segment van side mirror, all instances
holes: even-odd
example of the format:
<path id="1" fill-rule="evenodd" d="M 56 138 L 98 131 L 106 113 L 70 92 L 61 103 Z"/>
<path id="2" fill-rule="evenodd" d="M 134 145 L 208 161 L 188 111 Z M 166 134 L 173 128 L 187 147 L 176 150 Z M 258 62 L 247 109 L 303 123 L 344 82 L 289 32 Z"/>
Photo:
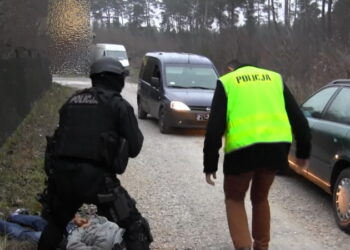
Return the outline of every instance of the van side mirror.
<path id="1" fill-rule="evenodd" d="M 151 84 L 155 87 L 159 89 L 160 87 L 160 79 L 157 77 L 152 77 L 151 80 Z"/>
<path id="2" fill-rule="evenodd" d="M 311 107 L 306 107 L 300 106 L 301 109 L 305 117 L 312 117 L 314 112 L 314 109 Z"/>

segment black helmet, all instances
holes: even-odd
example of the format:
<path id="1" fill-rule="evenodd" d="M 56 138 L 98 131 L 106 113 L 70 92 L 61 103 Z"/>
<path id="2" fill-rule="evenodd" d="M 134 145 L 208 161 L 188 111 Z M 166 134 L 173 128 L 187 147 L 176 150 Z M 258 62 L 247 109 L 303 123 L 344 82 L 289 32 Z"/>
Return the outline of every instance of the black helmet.
<path id="1" fill-rule="evenodd" d="M 94 62 L 91 66 L 90 73 L 90 77 L 95 74 L 100 74 L 106 72 L 113 73 L 118 75 L 122 75 L 124 76 L 126 72 L 125 69 L 121 63 L 117 60 L 113 58 L 109 57 L 102 57 Z"/>

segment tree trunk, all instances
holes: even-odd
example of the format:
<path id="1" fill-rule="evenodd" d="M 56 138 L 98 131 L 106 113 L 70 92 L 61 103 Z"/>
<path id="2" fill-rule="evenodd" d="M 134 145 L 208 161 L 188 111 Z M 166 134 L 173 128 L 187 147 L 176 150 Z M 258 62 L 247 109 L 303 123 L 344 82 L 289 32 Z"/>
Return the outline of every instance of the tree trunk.
<path id="1" fill-rule="evenodd" d="M 274 26 L 277 27 L 276 16 L 275 5 L 274 1 L 276 0 L 271 0 L 271 5 L 272 17 Z"/>
<path id="2" fill-rule="evenodd" d="M 290 7 L 289 6 L 290 2 L 289 4 L 289 0 L 285 0 L 285 4 L 284 8 L 285 7 L 284 11 L 285 23 L 286 27 L 288 28 L 290 27 L 290 23 L 289 10 Z"/>
<path id="3" fill-rule="evenodd" d="M 327 19 L 328 35 L 329 38 L 333 37 L 332 36 L 332 10 L 333 0 L 328 0 L 328 4 Z"/>
<path id="4" fill-rule="evenodd" d="M 207 27 L 208 10 L 208 0 L 205 0 L 204 16 L 203 21 L 203 29 L 206 29 Z"/>
<path id="5" fill-rule="evenodd" d="M 146 18 L 145 16 L 146 20 L 146 26 L 149 27 L 150 27 L 150 4 L 148 0 L 146 0 L 145 3 L 146 7 L 145 5 L 145 10 Z"/>
<path id="6" fill-rule="evenodd" d="M 268 13 L 268 28 L 270 28 L 271 24 L 271 0 L 268 0 L 268 11 L 267 9 Z"/>
<path id="7" fill-rule="evenodd" d="M 235 12 L 235 8 L 234 3 L 231 3 L 229 9 L 229 15 L 230 25 L 229 23 L 230 28 L 233 28 L 235 23 L 234 24 Z"/>
<path id="8" fill-rule="evenodd" d="M 108 0 L 106 0 L 106 6 L 107 20 L 108 25 L 110 22 L 111 16 L 110 11 L 110 7 L 108 3 Z"/>
<path id="9" fill-rule="evenodd" d="M 322 28 L 323 36 L 325 36 L 326 32 L 326 21 L 325 10 L 326 0 L 322 0 L 322 5 L 321 16 Z"/>

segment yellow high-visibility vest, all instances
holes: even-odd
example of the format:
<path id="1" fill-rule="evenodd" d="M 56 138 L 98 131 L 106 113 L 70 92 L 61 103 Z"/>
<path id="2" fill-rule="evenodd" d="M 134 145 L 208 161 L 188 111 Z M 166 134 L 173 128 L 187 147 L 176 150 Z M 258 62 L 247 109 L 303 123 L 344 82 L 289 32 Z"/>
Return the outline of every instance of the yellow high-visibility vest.
<path id="1" fill-rule="evenodd" d="M 227 98 L 227 111 L 226 118 L 227 126 L 225 134 L 225 154 L 238 149 L 252 145 L 257 143 L 292 142 L 292 132 L 285 106 L 283 91 L 283 81 L 281 75 L 275 72 L 251 66 L 245 66 L 225 75 L 220 78 L 225 90 Z"/>

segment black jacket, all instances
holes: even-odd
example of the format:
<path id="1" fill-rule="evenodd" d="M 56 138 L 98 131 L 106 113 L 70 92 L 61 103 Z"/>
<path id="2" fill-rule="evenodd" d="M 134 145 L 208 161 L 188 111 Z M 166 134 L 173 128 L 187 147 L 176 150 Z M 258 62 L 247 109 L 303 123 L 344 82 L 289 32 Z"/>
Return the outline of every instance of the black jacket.
<path id="1" fill-rule="evenodd" d="M 288 166 L 288 156 L 290 145 L 289 143 L 259 143 L 225 154 L 224 161 L 224 174 L 228 175 L 241 173 L 250 171 L 256 168 L 263 167 L 274 169 L 280 169 Z M 204 173 L 212 173 L 216 172 L 218 168 L 219 150 L 222 145 L 222 140 L 226 127 L 226 121 L 227 99 L 224 87 L 219 79 L 214 95 L 212 103 L 210 117 L 208 122 L 203 151 L 204 155 Z M 293 135 L 296 142 L 296 157 L 304 159 L 309 158 L 311 147 L 311 134 L 307 121 L 291 93 L 286 85 L 284 85 L 284 92 L 285 106 L 292 129 Z"/>
<path id="2" fill-rule="evenodd" d="M 89 160 L 97 162 L 104 161 L 100 156 L 105 155 L 108 146 L 103 139 L 106 138 L 112 138 L 113 134 L 121 136 L 127 140 L 129 148 L 128 149 L 129 157 L 136 157 L 142 148 L 143 140 L 143 136 L 139 128 L 132 106 L 115 90 L 101 85 L 91 88 L 76 92 L 61 108 L 59 126 L 56 130 L 55 135 L 56 144 L 55 155 L 59 157 L 72 158 L 84 160 Z"/>
<path id="3" fill-rule="evenodd" d="M 133 107 L 122 97 L 122 102 L 112 101 L 112 106 L 116 113 L 119 117 L 119 133 L 128 141 L 129 149 L 129 156 L 133 158 L 137 156 L 141 150 L 144 138 L 142 133 L 139 128 L 137 120 L 135 116 Z"/>

